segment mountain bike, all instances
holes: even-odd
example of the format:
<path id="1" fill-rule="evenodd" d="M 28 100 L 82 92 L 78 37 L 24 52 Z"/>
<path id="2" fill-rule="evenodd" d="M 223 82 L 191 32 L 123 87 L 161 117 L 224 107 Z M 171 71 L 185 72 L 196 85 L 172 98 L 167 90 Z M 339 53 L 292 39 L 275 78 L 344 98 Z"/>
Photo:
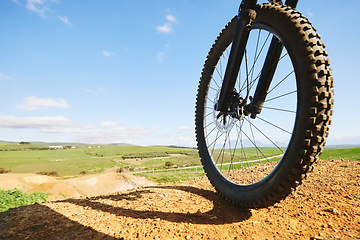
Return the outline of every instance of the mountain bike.
<path id="1" fill-rule="evenodd" d="M 238 15 L 231 20 L 220 33 L 208 54 L 201 76 L 197 94 L 195 120 L 197 145 L 202 164 L 209 180 L 219 194 L 227 200 L 239 206 L 253 208 L 270 206 L 282 200 L 300 185 L 312 169 L 326 141 L 331 120 L 333 101 L 333 81 L 327 52 L 324 44 L 309 20 L 296 10 L 298 0 L 273 1 L 259 5 L 256 0 L 242 0 Z"/>

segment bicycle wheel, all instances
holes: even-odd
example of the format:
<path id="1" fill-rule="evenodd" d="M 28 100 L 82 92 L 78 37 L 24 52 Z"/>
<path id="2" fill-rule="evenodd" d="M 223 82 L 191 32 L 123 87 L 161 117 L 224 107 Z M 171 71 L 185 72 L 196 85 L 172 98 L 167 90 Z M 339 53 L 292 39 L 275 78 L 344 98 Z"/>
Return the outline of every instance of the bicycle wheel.
<path id="1" fill-rule="evenodd" d="M 263 4 L 256 7 L 257 16 L 253 23 L 234 91 L 236 98 L 243 102 L 247 95 L 250 101 L 254 93 L 271 40 L 274 36 L 285 45 L 261 113 L 254 120 L 248 116 L 235 117 L 219 114 L 214 107 L 218 100 L 222 83 L 237 22 L 237 17 L 233 18 L 218 36 L 207 57 L 198 88 L 195 119 L 197 143 L 200 157 L 207 176 L 220 195 L 235 204 L 245 207 L 266 207 L 282 200 L 301 183 L 321 152 L 328 134 L 333 102 L 333 81 L 325 47 L 316 31 L 308 20 L 295 10 L 287 6 L 279 4 Z"/>

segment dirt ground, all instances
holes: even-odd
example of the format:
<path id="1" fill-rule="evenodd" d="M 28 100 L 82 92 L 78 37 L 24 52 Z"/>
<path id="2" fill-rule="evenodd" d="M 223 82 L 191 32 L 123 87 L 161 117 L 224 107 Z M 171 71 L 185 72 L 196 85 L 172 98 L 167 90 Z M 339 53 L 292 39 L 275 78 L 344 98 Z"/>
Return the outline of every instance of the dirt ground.
<path id="1" fill-rule="evenodd" d="M 74 198 L 83 197 L 113 193 L 128 190 L 140 186 L 147 186 L 156 184 L 146 179 L 129 174 L 117 174 L 114 168 L 104 172 L 105 173 L 61 180 L 57 180 L 55 177 L 35 174 L 0 174 L 0 183 L 1 189 L 5 190 L 17 188 L 29 192 L 27 193 L 42 192 L 50 193 L 48 200 L 52 201 L 57 200 L 61 200 L 69 198 Z"/>
<path id="2" fill-rule="evenodd" d="M 221 199 L 214 191 L 205 177 L 185 182 L 148 186 L 111 194 L 67 199 L 17 208 L 0 214 L 0 239 L 360 239 L 360 161 L 319 161 L 314 171 L 304 183 L 296 192 L 280 203 L 268 208 L 258 209 L 243 209 L 235 207 Z"/>

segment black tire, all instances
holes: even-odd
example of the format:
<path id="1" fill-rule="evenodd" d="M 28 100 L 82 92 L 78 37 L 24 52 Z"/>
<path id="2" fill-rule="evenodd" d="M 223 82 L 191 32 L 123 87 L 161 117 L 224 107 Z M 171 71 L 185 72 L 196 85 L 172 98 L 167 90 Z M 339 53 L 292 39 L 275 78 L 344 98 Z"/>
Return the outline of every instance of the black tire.
<path id="1" fill-rule="evenodd" d="M 252 96 L 272 36 L 278 37 L 285 46 L 262 111 L 254 120 L 247 116 L 241 119 L 219 116 L 214 107 L 218 97 L 238 17 L 233 18 L 218 36 L 207 57 L 198 88 L 195 119 L 198 148 L 204 169 L 209 179 L 220 195 L 234 204 L 244 207 L 264 207 L 269 206 L 283 199 L 302 183 L 321 151 L 328 133 L 333 102 L 333 81 L 325 47 L 315 29 L 308 20 L 295 10 L 287 6 L 269 3 L 256 6 L 257 15 L 252 25 L 246 52 L 242 63 L 235 90 L 244 98 L 248 90 Z M 245 80 L 248 75 L 249 81 Z"/>

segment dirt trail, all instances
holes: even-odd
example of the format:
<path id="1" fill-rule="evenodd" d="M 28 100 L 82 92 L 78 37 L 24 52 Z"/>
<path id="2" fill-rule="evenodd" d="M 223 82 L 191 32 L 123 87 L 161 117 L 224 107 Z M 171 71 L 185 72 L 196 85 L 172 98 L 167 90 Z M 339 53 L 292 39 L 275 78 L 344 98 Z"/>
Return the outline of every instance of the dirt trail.
<path id="1" fill-rule="evenodd" d="M 0 174 L 0 183 L 1 189 L 5 190 L 17 188 L 20 189 L 25 190 L 29 193 L 38 192 L 45 192 L 50 193 L 48 200 L 62 200 L 66 198 L 74 198 L 108 194 L 132 189 L 136 187 L 153 185 L 156 183 L 146 180 L 147 179 L 128 174 L 120 174 L 115 172 L 115 169 L 111 169 L 105 173 L 61 180 L 57 180 L 55 177 L 33 174 Z"/>
<path id="2" fill-rule="evenodd" d="M 222 200 L 213 190 L 206 178 L 195 179 L 191 181 L 154 186 L 142 187 L 113 194 L 56 201 L 17 208 L 0 214 L 0 239 L 360 239 L 360 161 L 320 161 L 311 175 L 296 192 L 280 203 L 272 207 L 261 209 L 241 209 L 233 206 Z"/>

